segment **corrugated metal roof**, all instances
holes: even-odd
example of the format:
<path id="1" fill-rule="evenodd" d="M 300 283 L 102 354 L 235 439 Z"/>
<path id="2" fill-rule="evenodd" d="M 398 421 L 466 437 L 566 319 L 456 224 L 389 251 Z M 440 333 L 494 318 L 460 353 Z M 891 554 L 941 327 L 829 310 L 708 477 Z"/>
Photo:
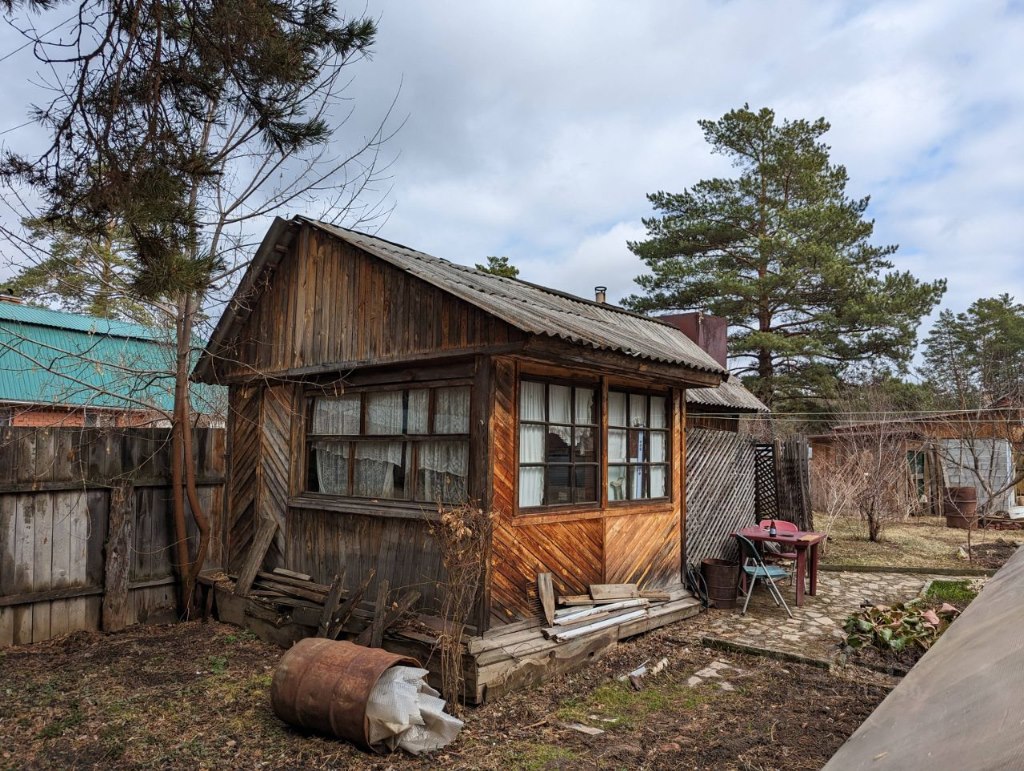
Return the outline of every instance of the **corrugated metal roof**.
<path id="1" fill-rule="evenodd" d="M 168 411 L 173 407 L 174 348 L 167 331 L 139 325 L 0 302 L 0 401 L 34 404 L 82 406 L 111 409 L 145 409 L 149 406 Z M 219 389 L 203 386 L 193 396 L 195 410 L 208 413 Z"/>
<path id="2" fill-rule="evenodd" d="M 8 321 L 92 334 L 107 335 L 144 340 L 161 340 L 167 335 L 163 330 L 127 322 L 59 311 L 16 303 L 2 301 L 0 305 L 0 321 Z"/>
<path id="3" fill-rule="evenodd" d="M 730 408 L 746 411 L 759 412 L 770 412 L 769 408 L 747 389 L 742 384 L 738 379 L 734 377 L 715 388 L 691 388 L 686 390 L 686 402 L 704 406 Z"/>
<path id="4" fill-rule="evenodd" d="M 518 280 L 497 276 L 439 258 L 378 238 L 306 218 L 298 218 L 450 293 L 526 332 L 560 338 L 571 342 L 653 361 L 684 366 L 709 373 L 727 375 L 726 370 L 679 330 L 665 323 L 627 311 L 612 305 L 599 303 Z"/>

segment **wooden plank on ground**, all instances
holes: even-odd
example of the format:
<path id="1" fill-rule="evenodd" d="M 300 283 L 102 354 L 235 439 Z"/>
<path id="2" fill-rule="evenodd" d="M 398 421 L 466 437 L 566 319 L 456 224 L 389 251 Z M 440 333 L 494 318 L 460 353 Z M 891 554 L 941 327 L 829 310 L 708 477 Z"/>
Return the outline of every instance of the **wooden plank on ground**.
<path id="1" fill-rule="evenodd" d="M 307 582 L 311 581 L 312 577 L 308 574 L 293 571 L 279 567 L 275 567 L 272 572 L 277 575 Z"/>
<path id="2" fill-rule="evenodd" d="M 543 612 L 546 623 L 550 625 L 554 622 L 555 606 L 555 594 L 552 577 L 551 573 L 547 572 L 537 573 L 537 589 Z"/>
<path id="3" fill-rule="evenodd" d="M 640 597 L 639 587 L 635 584 L 592 584 L 589 588 L 591 597 L 595 600 L 619 600 L 636 598 Z"/>
<path id="4" fill-rule="evenodd" d="M 606 616 L 614 611 L 630 608 L 645 606 L 649 605 L 649 601 L 641 598 L 625 600 L 619 602 L 587 609 L 580 610 L 576 612 L 560 616 L 554 620 L 554 624 L 562 626 L 576 623 L 578 621 L 586 618 Z"/>
<path id="5" fill-rule="evenodd" d="M 247 557 L 235 586 L 235 593 L 239 596 L 245 597 L 251 588 L 252 584 L 278 529 L 278 524 L 275 519 L 267 517 L 262 519 Z"/>
<path id="6" fill-rule="evenodd" d="M 580 637 L 611 627 L 637 620 L 648 615 L 645 607 L 622 615 L 617 615 L 597 621 L 592 624 L 560 632 L 555 635 L 554 639 L 559 642 L 563 642 Z"/>
<path id="7" fill-rule="evenodd" d="M 387 604 L 390 588 L 390 582 L 386 577 L 379 580 L 373 620 L 369 629 L 369 640 L 362 644 L 367 644 L 372 648 L 380 648 L 383 641 L 384 624 L 387 608 Z"/>
<path id="8" fill-rule="evenodd" d="M 108 522 L 108 529 L 105 546 L 104 591 L 101 613 L 101 626 L 104 631 L 119 631 L 129 624 L 129 607 L 128 596 L 131 561 L 130 548 L 133 542 L 134 524 L 134 487 L 125 483 L 120 483 L 111 488 Z"/>
<path id="9" fill-rule="evenodd" d="M 335 576 L 325 599 L 317 633 L 317 637 L 327 637 L 331 625 L 331 621 L 342 597 L 344 580 L 344 571 L 340 574 Z"/>
<path id="10" fill-rule="evenodd" d="M 419 591 L 411 590 L 401 597 L 399 601 L 392 607 L 387 608 L 382 622 L 381 637 L 381 645 L 370 647 L 380 647 L 383 643 L 383 634 L 400 619 L 402 615 L 409 611 L 419 599 L 421 595 Z M 356 640 L 356 644 L 367 644 L 371 635 L 375 633 L 374 627 L 372 626 L 362 632 Z M 376 613 L 374 618 L 376 622 Z"/>

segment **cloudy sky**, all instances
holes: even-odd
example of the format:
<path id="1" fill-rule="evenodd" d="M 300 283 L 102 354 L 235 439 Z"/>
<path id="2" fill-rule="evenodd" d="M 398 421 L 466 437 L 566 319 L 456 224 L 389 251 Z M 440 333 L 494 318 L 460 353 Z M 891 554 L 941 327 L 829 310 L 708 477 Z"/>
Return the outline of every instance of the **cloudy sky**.
<path id="1" fill-rule="evenodd" d="M 406 121 L 388 145 L 391 214 L 379 235 L 468 265 L 490 255 L 507 255 L 526 279 L 590 297 L 595 284 L 607 284 L 612 301 L 635 290 L 632 279 L 644 268 L 624 244 L 645 234 L 640 219 L 651 212 L 644 194 L 658 190 L 679 191 L 702 178 L 730 172 L 723 158 L 710 155 L 696 123 L 747 103 L 772 107 L 781 118 L 828 118 L 833 160 L 848 167 L 851 196 L 871 195 L 877 243 L 899 243 L 896 264 L 924 279 L 946 277 L 950 286 L 944 305 L 959 310 L 977 298 L 1007 291 L 1024 300 L 1024 152 L 1024 7 L 1020 3 L 950 0 L 859 2 L 735 0 L 731 2 L 429 2 L 369 0 L 366 12 L 379 20 L 379 39 L 372 61 L 358 64 L 348 93 L 357 112 L 338 139 L 349 142 L 371 127 L 398 93 L 395 122 Z M 21 123 L 34 86 L 7 71 L 0 131 Z M 0 35 L 0 56 L 15 46 L 15 37 Z M 25 130 L 0 137 L 12 143 Z"/>

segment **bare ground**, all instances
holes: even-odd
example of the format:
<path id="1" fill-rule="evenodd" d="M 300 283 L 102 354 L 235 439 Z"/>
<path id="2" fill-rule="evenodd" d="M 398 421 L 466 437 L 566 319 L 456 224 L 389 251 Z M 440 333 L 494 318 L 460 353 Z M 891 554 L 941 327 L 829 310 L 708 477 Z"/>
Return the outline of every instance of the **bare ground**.
<path id="1" fill-rule="evenodd" d="M 705 619 L 700 616 L 625 643 L 599 662 L 540 687 L 466 712 L 466 727 L 456 742 L 429 758 L 367 755 L 344 742 L 294 731 L 276 718 L 269 707 L 269 684 L 281 651 L 233 627 L 212 622 L 134 628 L 115 635 L 80 633 L 48 643 L 0 650 L 0 768 L 233 768 L 504 769 L 625 768 L 818 769 L 888 693 L 896 680 L 854 668 L 839 674 L 808 666 L 706 650 L 699 645 Z M 689 688 L 686 679 L 718 658 L 747 672 L 730 680 L 736 690 L 726 692 L 712 682 Z M 638 692 L 616 681 L 615 676 L 666 655 L 670 666 Z M 606 733 L 590 737 L 564 726 L 575 721 L 602 728 Z"/>
<path id="2" fill-rule="evenodd" d="M 947 528 L 943 517 L 913 517 L 904 522 L 890 522 L 884 527 L 880 541 L 873 543 L 868 540 L 866 523 L 858 517 L 840 517 L 832 524 L 823 558 L 823 564 L 836 566 L 907 567 L 953 569 L 959 570 L 977 568 L 992 569 L 1000 567 L 1024 540 L 1024 530 L 973 529 L 970 534 L 972 559 L 966 559 L 968 538 L 967 530 Z"/>

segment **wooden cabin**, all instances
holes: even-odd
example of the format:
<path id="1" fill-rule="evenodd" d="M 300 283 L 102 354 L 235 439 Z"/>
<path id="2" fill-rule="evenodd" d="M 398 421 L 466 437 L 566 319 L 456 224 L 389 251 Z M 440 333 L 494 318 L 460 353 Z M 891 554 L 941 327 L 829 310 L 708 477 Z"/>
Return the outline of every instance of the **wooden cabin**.
<path id="1" fill-rule="evenodd" d="M 240 569 L 264 518 L 279 525 L 263 565 L 307 574 L 324 583 L 341 572 L 352 590 L 372 571 L 395 587 L 416 587 L 424 615 L 438 611 L 445 573 L 428 525 L 443 504 L 470 500 L 495 514 L 491 565 L 472 620 L 480 636 L 530 625 L 537 614 L 537 574 L 552 573 L 558 594 L 581 595 L 593 584 L 634 583 L 647 590 L 680 588 L 685 525 L 685 389 L 715 387 L 728 376 L 726 369 L 675 325 L 608 305 L 451 263 L 381 239 L 300 217 L 274 221 L 195 369 L 195 380 L 229 386 L 229 496 L 225 546 L 229 571 Z"/>

